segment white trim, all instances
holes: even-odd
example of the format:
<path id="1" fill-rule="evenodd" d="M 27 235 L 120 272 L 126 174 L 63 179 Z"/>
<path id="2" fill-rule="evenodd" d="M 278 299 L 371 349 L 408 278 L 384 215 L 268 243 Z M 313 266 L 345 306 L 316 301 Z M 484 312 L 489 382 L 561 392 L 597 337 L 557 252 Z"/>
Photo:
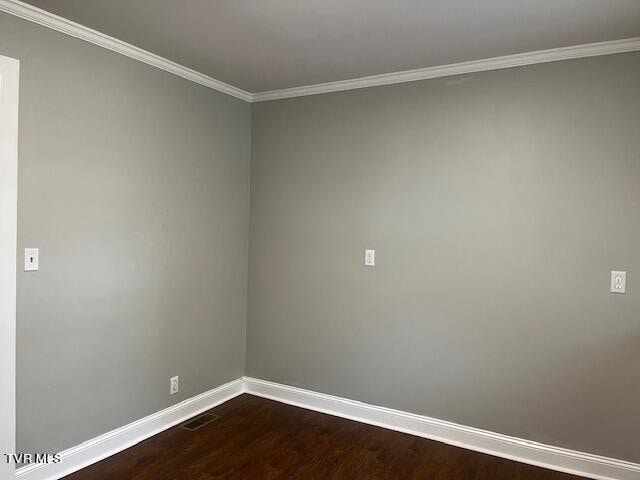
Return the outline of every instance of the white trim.
<path id="1" fill-rule="evenodd" d="M 11 58 L 0 56 L 0 453 L 15 453 L 15 380 L 16 316 L 17 232 L 17 179 L 18 157 L 18 117 L 19 95 L 19 61 Z M 13 477 L 13 466 L 4 461 L 0 462 L 0 478 Z"/>
<path id="2" fill-rule="evenodd" d="M 436 419 L 280 384 L 248 377 L 243 377 L 83 443 L 61 452 L 61 463 L 40 464 L 26 466 L 16 470 L 16 478 L 22 480 L 56 480 L 119 452 L 192 417 L 227 401 L 245 392 L 254 395 L 307 409 L 426 438 L 463 448 L 545 468 L 599 480 L 637 480 L 640 476 L 640 464 L 633 463 L 542 444 Z"/>
<path id="3" fill-rule="evenodd" d="M 0 0 L 0 10 L 46 27 L 105 48 L 169 72 L 194 82 L 249 102 L 259 102 L 392 84 L 409 82 L 441 77 L 565 60 L 635 51 L 640 50 L 640 37 L 594 43 L 536 51 L 411 70 L 381 74 L 346 80 L 275 90 L 251 93 L 212 78 L 204 74 L 102 33 L 18 0 Z"/>
<path id="4" fill-rule="evenodd" d="M 433 67 L 370 76 L 353 79 L 318 84 L 256 93 L 252 95 L 252 102 L 258 102 L 312 95 L 384 85 L 417 81 L 434 78 L 515 67 L 550 62 L 596 56 L 621 53 L 640 50 L 640 37 L 588 44 L 523 53 Z"/>
<path id="5" fill-rule="evenodd" d="M 428 417 L 371 405 L 347 399 L 266 381 L 245 377 L 245 391 L 251 394 L 308 409 L 434 440 L 460 447 L 554 470 L 599 480 L 637 480 L 640 476 L 640 464 L 633 463 L 546 445 Z"/>
<path id="6" fill-rule="evenodd" d="M 54 14 L 17 0 L 0 0 L 0 10 L 24 19 L 105 48 L 166 71 L 194 82 L 246 101 L 251 101 L 253 97 L 250 93 L 220 81 L 147 51 Z"/>
<path id="7" fill-rule="evenodd" d="M 60 453 L 61 459 L 60 463 L 38 464 L 29 465 L 16 470 L 16 478 L 22 480 L 55 480 L 63 477 L 121 451 L 188 419 L 227 401 L 243 393 L 243 379 L 240 378 L 209 391 L 196 396 L 124 426 L 99 436 Z"/>

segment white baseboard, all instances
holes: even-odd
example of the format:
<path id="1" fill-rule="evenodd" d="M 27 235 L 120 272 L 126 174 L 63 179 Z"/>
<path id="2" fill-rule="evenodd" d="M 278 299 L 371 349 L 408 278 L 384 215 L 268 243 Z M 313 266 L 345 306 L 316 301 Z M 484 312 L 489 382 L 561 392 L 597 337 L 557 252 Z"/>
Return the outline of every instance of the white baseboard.
<path id="1" fill-rule="evenodd" d="M 244 377 L 244 388 L 247 393 L 312 410 L 438 441 L 452 445 L 500 457 L 549 469 L 599 480 L 640 480 L 640 464 L 633 463 L 546 445 L 423 416 L 371 405 L 351 400 L 257 379 Z"/>
<path id="2" fill-rule="evenodd" d="M 90 440 L 60 453 L 61 461 L 57 463 L 29 465 L 16 470 L 16 480 L 56 480 L 130 447 L 141 441 L 229 400 L 245 392 L 254 395 L 316 411 L 434 440 L 459 447 L 545 468 L 599 480 L 640 480 L 640 464 L 633 463 L 546 445 L 436 419 L 382 407 L 375 406 L 352 400 L 252 378 L 244 377 L 228 383 L 139 420 Z"/>
<path id="3" fill-rule="evenodd" d="M 55 480 L 81 469 L 132 446 L 139 442 L 231 399 L 243 393 L 243 379 L 240 378 L 160 411 L 124 426 L 94 438 L 60 453 L 61 459 L 60 463 L 34 464 L 19 468 L 16 472 L 16 479 L 25 480 Z"/>

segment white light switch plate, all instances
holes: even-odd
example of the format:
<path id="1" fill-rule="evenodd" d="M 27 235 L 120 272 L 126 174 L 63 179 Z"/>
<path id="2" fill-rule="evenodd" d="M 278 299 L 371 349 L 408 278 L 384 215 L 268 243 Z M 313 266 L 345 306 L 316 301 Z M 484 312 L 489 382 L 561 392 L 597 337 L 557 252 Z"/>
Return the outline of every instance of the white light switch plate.
<path id="1" fill-rule="evenodd" d="M 626 271 L 611 271 L 611 286 L 610 293 L 619 293 L 623 294 L 626 293 Z"/>
<path id="2" fill-rule="evenodd" d="M 371 249 L 366 249 L 365 252 L 365 266 L 375 266 L 375 250 Z"/>
<path id="3" fill-rule="evenodd" d="M 24 272 L 33 271 L 37 271 L 39 268 L 39 248 L 25 248 L 24 253 Z"/>

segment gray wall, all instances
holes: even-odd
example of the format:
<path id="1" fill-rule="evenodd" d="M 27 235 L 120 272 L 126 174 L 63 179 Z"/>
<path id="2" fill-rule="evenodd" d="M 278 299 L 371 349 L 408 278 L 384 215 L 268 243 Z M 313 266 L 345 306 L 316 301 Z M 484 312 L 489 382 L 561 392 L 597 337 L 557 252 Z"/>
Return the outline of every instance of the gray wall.
<path id="1" fill-rule="evenodd" d="M 253 108 L 252 197 L 247 362 L 248 375 L 579 450 L 640 462 L 640 380 L 640 105 L 640 54 L 632 53 L 256 104 Z M 610 270 L 628 270 L 628 294 L 609 294 Z M 377 267 L 363 267 L 363 249 L 376 248 Z"/>
<path id="2" fill-rule="evenodd" d="M 251 110 L 249 104 L 101 48 L 0 13 L 0 54 L 21 60 L 18 248 L 40 247 L 40 272 L 24 273 L 19 261 L 17 338 L 18 452 L 59 451 L 243 375 L 245 347 Z M 180 375 L 180 394 L 169 397 L 169 377 Z"/>
<path id="3" fill-rule="evenodd" d="M 639 461 L 640 397 L 640 297 L 634 280 L 640 268 L 640 127 L 640 57 L 637 53 L 565 62 L 259 104 L 253 107 L 252 219 L 247 354 L 249 375 L 585 451 Z M 41 271 L 18 274 L 18 451 L 58 451 L 238 377 L 244 373 L 251 106 L 141 63 L 0 13 L 0 54 L 21 59 L 19 247 L 41 247 Z M 608 294 L 609 270 L 629 271 L 628 293 L 624 296 Z M 376 268 L 362 266 L 364 247 L 377 249 Z M 180 374 L 181 393 L 168 396 L 168 377 Z"/>

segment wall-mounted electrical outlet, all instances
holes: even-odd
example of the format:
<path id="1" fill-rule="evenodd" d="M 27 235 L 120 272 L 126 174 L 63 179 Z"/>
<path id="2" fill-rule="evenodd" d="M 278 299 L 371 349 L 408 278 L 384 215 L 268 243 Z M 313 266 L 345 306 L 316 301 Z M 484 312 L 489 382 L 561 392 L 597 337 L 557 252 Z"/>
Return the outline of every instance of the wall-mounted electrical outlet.
<path id="1" fill-rule="evenodd" d="M 619 293 L 623 294 L 626 293 L 626 271 L 611 271 L 611 282 L 610 293 Z"/>
<path id="2" fill-rule="evenodd" d="M 175 376 L 170 379 L 170 395 L 173 395 L 179 392 L 179 376 Z"/>
<path id="3" fill-rule="evenodd" d="M 365 266 L 375 266 L 375 250 L 371 249 L 365 249 L 365 263 L 364 261 Z"/>

